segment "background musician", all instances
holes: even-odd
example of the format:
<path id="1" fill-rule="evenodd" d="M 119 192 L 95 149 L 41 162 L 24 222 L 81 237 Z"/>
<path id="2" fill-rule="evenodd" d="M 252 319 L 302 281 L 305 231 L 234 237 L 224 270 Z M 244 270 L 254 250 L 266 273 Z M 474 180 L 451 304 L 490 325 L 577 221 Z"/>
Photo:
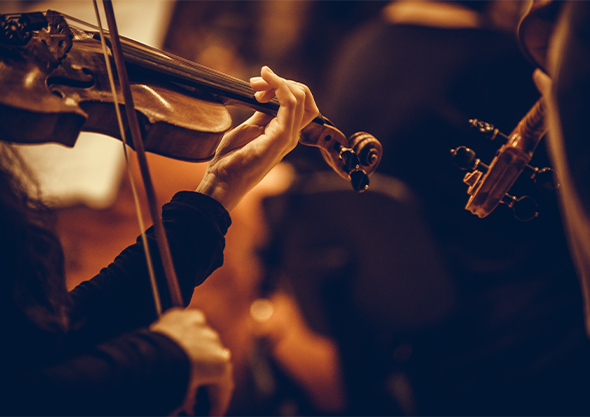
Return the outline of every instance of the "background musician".
<path id="1" fill-rule="evenodd" d="M 534 81 L 548 103 L 548 118 L 549 132 L 547 139 L 551 159 L 562 180 L 559 192 L 562 214 L 567 232 L 571 251 L 577 266 L 586 303 L 586 325 L 590 333 L 590 244 L 588 231 L 590 227 L 589 218 L 590 208 L 587 189 L 589 151 L 586 139 L 585 116 L 588 112 L 587 97 L 589 85 L 590 36 L 587 27 L 590 17 L 590 8 L 586 2 L 565 2 L 560 4 L 549 25 L 551 29 L 543 32 L 544 44 L 546 55 L 542 56 L 542 62 L 535 62 L 543 68 L 535 70 Z M 553 7 L 552 2 L 545 2 L 547 8 Z M 532 14 L 531 21 L 536 18 Z"/>
<path id="2" fill-rule="evenodd" d="M 584 395 L 590 386 L 590 350 L 584 327 L 582 299 L 578 279 L 568 250 L 555 195 L 538 196 L 540 217 L 528 223 L 520 222 L 503 206 L 482 220 L 463 209 L 468 199 L 462 173 L 453 163 L 448 151 L 462 144 L 474 149 L 484 162 L 491 160 L 498 147 L 469 131 L 468 120 L 472 117 L 491 122 L 503 132 L 510 132 L 539 96 L 530 78 L 534 67 L 526 62 L 516 42 L 515 31 L 523 2 L 461 2 L 395 1 L 385 8 L 381 18 L 366 23 L 344 43 L 329 75 L 327 108 L 335 123 L 352 132 L 362 126 L 381 139 L 385 154 L 377 172 L 402 180 L 418 198 L 421 217 L 430 230 L 446 273 L 432 278 L 441 281 L 450 275 L 451 290 L 445 286 L 433 300 L 423 295 L 432 289 L 396 265 L 423 265 L 432 259 L 417 251 L 415 260 L 385 241 L 364 241 L 379 257 L 384 272 L 382 281 L 356 267 L 354 259 L 364 252 L 347 245 L 334 233 L 331 247 L 328 226 L 319 223 L 305 231 L 301 223 L 294 238 L 284 232 L 297 214 L 303 219 L 313 214 L 301 211 L 307 194 L 294 188 L 281 203 L 292 203 L 292 211 L 278 204 L 268 217 L 286 212 L 283 222 L 275 223 L 276 239 L 290 250 L 275 256 L 273 265 L 297 287 L 315 288 L 316 304 L 303 309 L 311 326 L 328 332 L 340 352 L 348 409 L 351 414 L 498 415 L 562 414 L 587 414 L 590 406 Z M 339 257 L 297 264 L 295 254 L 309 253 L 309 249 L 350 254 L 337 270 Z M 390 213 L 391 219 L 376 218 L 375 230 L 411 223 L 403 211 Z M 549 163 L 543 142 L 534 154 L 533 165 L 545 166 Z M 415 307 L 402 314 L 395 309 L 397 299 Z M 530 192 L 525 180 L 517 182 L 512 192 Z M 327 270 L 332 274 L 318 285 L 305 277 L 319 277 Z M 442 313 L 433 321 L 415 320 L 435 311 Z M 327 288 L 337 291 L 339 303 L 328 295 Z M 324 236 L 318 246 L 310 246 L 314 236 Z M 359 209 L 354 218 L 363 218 L 369 210 Z M 417 246 L 429 242 L 416 234 Z M 306 298 L 302 296 L 299 304 L 306 306 Z M 314 164 L 300 164 L 307 169 Z"/>

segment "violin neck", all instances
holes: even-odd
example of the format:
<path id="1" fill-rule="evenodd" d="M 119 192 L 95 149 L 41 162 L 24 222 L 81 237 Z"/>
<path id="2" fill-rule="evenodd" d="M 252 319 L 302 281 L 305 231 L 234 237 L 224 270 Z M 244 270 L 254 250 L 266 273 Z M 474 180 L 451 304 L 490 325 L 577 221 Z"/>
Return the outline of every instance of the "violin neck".
<path id="1" fill-rule="evenodd" d="M 121 46 L 126 62 L 163 75 L 177 84 L 187 87 L 191 87 L 211 94 L 227 105 L 236 105 L 241 106 L 275 116 L 280 106 L 276 97 L 266 103 L 260 103 L 255 97 L 255 93 L 249 83 L 234 77 L 170 53 L 148 46 L 127 38 L 121 37 Z M 312 122 L 321 125 L 332 124 L 320 114 Z"/>
<path id="2" fill-rule="evenodd" d="M 267 103 L 259 103 L 254 96 L 254 91 L 247 82 L 188 60 L 126 38 L 121 38 L 122 49 L 126 62 L 165 76 L 168 80 L 186 87 L 192 87 L 198 90 L 207 92 L 219 99 L 225 104 L 240 105 L 275 116 L 280 106 L 276 98 Z"/>

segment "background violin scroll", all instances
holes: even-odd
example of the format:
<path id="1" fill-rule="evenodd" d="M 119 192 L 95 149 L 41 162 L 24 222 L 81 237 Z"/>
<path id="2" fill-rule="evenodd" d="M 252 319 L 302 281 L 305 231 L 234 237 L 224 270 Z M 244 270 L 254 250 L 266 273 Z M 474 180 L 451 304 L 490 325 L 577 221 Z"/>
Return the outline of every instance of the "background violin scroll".
<path id="1" fill-rule="evenodd" d="M 555 190 L 559 185 L 558 174 L 550 168 L 538 168 L 528 165 L 539 142 L 548 130 L 545 120 L 545 101 L 541 98 L 533 106 L 509 136 L 503 135 L 490 124 L 476 120 L 469 122 L 490 140 L 500 139 L 503 144 L 488 167 L 476 158 L 472 150 L 462 147 L 452 150 L 456 163 L 463 169 L 473 171 L 465 174 L 464 181 L 468 186 L 469 200 L 465 208 L 481 218 L 486 217 L 502 202 L 514 209 L 515 216 L 521 220 L 529 220 L 537 216 L 536 203 L 529 197 L 517 198 L 508 194 L 512 186 L 523 172 L 533 179 L 537 188 L 547 191 Z M 546 62 L 549 40 L 554 29 L 556 20 L 563 3 L 550 0 L 537 0 L 530 2 L 528 11 L 524 14 L 518 26 L 518 37 L 522 53 L 537 67 L 546 72 Z"/>
<path id="2" fill-rule="evenodd" d="M 451 151 L 456 164 L 462 169 L 471 171 L 464 176 L 464 181 L 469 187 L 467 192 L 470 196 L 465 208 L 481 218 L 486 217 L 502 202 L 514 210 L 514 214 L 519 220 L 528 221 L 538 215 L 536 202 L 530 196 L 525 196 L 518 198 L 508 194 L 511 188 L 521 174 L 525 173 L 533 180 L 539 189 L 551 191 L 558 187 L 556 173 L 548 167 L 540 169 L 529 165 L 535 150 L 541 139 L 547 131 L 545 119 L 545 103 L 543 99 L 539 99 L 531 109 L 519 123 L 510 135 L 504 135 L 491 124 L 474 119 L 470 120 L 470 124 L 488 139 L 499 141 L 501 146 L 489 166 L 481 162 L 476 156 L 474 151 L 465 147 L 460 147 Z"/>
<path id="3" fill-rule="evenodd" d="M 0 124 L 5 132 L 5 140 L 24 143 L 56 142 L 72 147 L 81 131 L 97 132 L 119 139 L 121 135 L 116 119 L 104 56 L 97 33 L 68 25 L 66 18 L 94 28 L 88 24 L 54 11 L 1 16 L 0 63 L 4 69 L 0 79 Z M 254 97 L 254 92 L 248 83 L 182 58 L 121 37 L 121 44 L 146 151 L 185 161 L 204 161 L 212 158 L 223 134 L 232 127 L 231 117 L 225 106 L 237 105 L 275 116 L 279 102 L 259 103 Z M 351 181 L 355 190 L 362 191 L 368 187 L 368 176 L 377 168 L 383 148 L 375 138 L 365 133 L 355 135 L 353 144 L 328 120 L 319 115 L 302 133 L 300 143 L 318 147 L 327 163 L 342 177 Z M 117 87 L 117 102 L 125 103 L 121 90 Z"/>

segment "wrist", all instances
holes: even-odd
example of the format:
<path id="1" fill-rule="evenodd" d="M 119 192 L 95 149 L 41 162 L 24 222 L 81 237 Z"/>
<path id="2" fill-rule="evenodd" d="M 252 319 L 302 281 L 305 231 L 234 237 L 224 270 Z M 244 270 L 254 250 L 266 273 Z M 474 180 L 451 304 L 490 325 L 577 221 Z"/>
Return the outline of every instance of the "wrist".
<path id="1" fill-rule="evenodd" d="M 229 192 L 228 187 L 225 187 L 217 181 L 216 181 L 210 176 L 206 175 L 202 180 L 198 186 L 195 191 L 201 194 L 205 195 L 214 199 L 217 201 L 229 212 L 234 208 L 236 204 L 232 203 Z"/>

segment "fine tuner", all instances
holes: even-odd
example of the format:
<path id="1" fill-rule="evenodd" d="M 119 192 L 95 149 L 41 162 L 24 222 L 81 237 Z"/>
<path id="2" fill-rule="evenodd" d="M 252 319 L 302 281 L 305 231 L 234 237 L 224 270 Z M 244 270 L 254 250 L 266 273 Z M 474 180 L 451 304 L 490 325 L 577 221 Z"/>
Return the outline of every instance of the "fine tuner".
<path id="1" fill-rule="evenodd" d="M 532 179 L 537 188 L 543 191 L 552 191 L 560 187 L 556 171 L 548 167 L 542 168 L 533 167 L 529 164 L 536 146 L 546 131 L 544 112 L 544 103 L 541 98 L 521 121 L 510 135 L 505 135 L 491 124 L 475 119 L 469 120 L 470 126 L 478 130 L 486 139 L 498 142 L 501 146 L 490 164 L 483 163 L 472 149 L 461 146 L 451 150 L 453 160 L 458 167 L 469 172 L 465 174 L 463 181 L 469 186 L 467 192 L 470 197 L 466 209 L 481 218 L 486 217 L 500 204 L 505 204 L 512 209 L 516 218 L 522 221 L 528 221 L 538 216 L 536 200 L 529 196 L 516 197 L 509 194 L 510 189 L 518 177 L 523 174 Z"/>

